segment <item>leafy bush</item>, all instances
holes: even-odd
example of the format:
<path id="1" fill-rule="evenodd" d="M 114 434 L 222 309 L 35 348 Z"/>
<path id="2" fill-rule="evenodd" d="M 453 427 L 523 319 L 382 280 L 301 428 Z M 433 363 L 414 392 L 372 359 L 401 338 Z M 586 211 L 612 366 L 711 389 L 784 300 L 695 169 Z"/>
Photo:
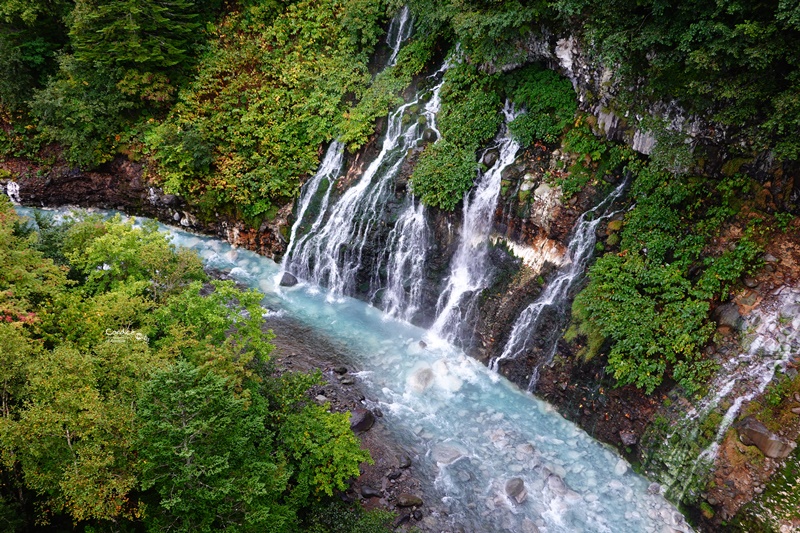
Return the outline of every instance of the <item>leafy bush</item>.
<path id="1" fill-rule="evenodd" d="M 715 329 L 708 319 L 710 301 L 727 297 L 731 288 L 744 273 L 751 272 L 758 264 L 758 259 L 763 249 L 752 226 L 734 246 L 715 252 L 707 248 L 725 224 L 731 223 L 737 212 L 734 200 L 748 190 L 748 181 L 736 176 L 717 181 L 697 177 L 677 176 L 648 167 L 642 167 L 630 193 L 637 205 L 627 213 L 621 234 L 620 253 L 604 255 L 589 269 L 589 285 L 574 299 L 573 314 L 579 323 L 578 330 L 592 339 L 591 346 L 598 350 L 602 345 L 600 338 L 610 341 L 608 367 L 620 385 L 632 384 L 650 393 L 669 375 L 690 393 L 699 391 L 714 369 L 713 364 L 703 358 L 701 351 Z"/>
<path id="2" fill-rule="evenodd" d="M 570 81 L 554 72 L 537 65 L 531 65 L 509 75 L 507 79 L 507 92 L 514 103 L 525 108 L 526 112 L 510 123 L 509 128 L 521 145 L 526 146 L 538 140 L 553 144 L 571 123 L 577 109 L 577 101 Z"/>
<path id="3" fill-rule="evenodd" d="M 466 150 L 443 139 L 438 142 L 427 147 L 418 160 L 412 177 L 413 191 L 424 204 L 446 210 L 453 210 L 458 203 L 463 199 L 463 195 L 470 189 L 477 174 L 477 165 L 474 152 Z"/>
<path id="4" fill-rule="evenodd" d="M 608 254 L 599 259 L 589 270 L 590 283 L 575 299 L 573 309 L 578 319 L 588 321 L 594 329 L 613 342 L 608 357 L 608 367 L 620 385 L 634 384 L 649 394 L 660 384 L 668 371 L 690 392 L 697 390 L 709 376 L 712 368 L 702 362 L 701 350 L 715 328 L 706 321 L 709 305 L 707 301 L 692 296 L 692 285 L 681 273 L 678 267 L 651 264 L 636 251 L 623 254 Z"/>
<path id="5" fill-rule="evenodd" d="M 471 187 L 477 174 L 478 166 L 476 153 L 480 146 L 495 135 L 501 123 L 500 106 L 500 93 L 497 87 L 497 78 L 480 72 L 472 65 L 461 63 L 446 71 L 441 94 L 441 109 L 437 119 L 441 135 L 440 140 L 425 147 L 411 176 L 412 190 L 425 204 L 452 211 Z"/>

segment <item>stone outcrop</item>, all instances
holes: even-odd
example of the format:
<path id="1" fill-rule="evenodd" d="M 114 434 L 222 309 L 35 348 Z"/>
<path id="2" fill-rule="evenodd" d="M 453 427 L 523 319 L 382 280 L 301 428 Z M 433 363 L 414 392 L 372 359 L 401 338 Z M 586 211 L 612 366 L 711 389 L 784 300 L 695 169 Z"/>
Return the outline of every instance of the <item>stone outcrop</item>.
<path id="1" fill-rule="evenodd" d="M 282 228 L 287 227 L 292 205 L 288 204 L 282 208 L 274 219 L 264 222 L 258 227 L 252 227 L 232 213 L 204 213 L 198 207 L 189 204 L 179 196 L 165 193 L 159 186 L 148 179 L 142 164 L 130 161 L 121 156 L 95 171 L 83 171 L 60 164 L 47 168 L 41 168 L 30 162 L 21 160 L 8 160 L 0 164 L 0 169 L 6 170 L 10 177 L 0 180 L 0 184 L 7 187 L 6 182 L 17 183 L 18 199 L 24 205 L 38 207 L 72 206 L 120 210 L 130 215 L 148 216 L 170 225 L 219 237 L 234 245 L 246 248 L 273 259 L 280 257 L 288 245 L 282 234 Z"/>
<path id="2" fill-rule="evenodd" d="M 755 446 L 767 457 L 775 459 L 785 459 L 794 449 L 796 444 L 781 438 L 768 430 L 764 424 L 752 417 L 746 417 L 735 425 L 740 439 L 742 443 L 748 446 Z"/>

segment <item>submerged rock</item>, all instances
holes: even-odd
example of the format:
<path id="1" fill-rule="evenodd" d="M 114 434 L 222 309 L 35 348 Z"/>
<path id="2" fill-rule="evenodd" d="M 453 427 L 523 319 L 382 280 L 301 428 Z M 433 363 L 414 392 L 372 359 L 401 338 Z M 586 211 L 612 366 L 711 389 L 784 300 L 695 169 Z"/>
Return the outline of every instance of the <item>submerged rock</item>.
<path id="1" fill-rule="evenodd" d="M 736 424 L 736 428 L 738 432 L 741 442 L 749 446 L 755 445 L 766 457 L 781 459 L 786 458 L 795 449 L 796 443 L 786 441 L 768 430 L 764 424 L 754 418 L 749 416 Z"/>
<path id="2" fill-rule="evenodd" d="M 297 285 L 298 279 L 292 274 L 288 272 L 284 272 L 282 277 L 280 281 L 280 286 L 291 287 Z"/>
<path id="3" fill-rule="evenodd" d="M 506 483 L 505 488 L 506 494 L 512 499 L 518 503 L 523 503 L 527 497 L 527 491 L 525 487 L 524 480 L 518 477 L 509 479 Z"/>
<path id="4" fill-rule="evenodd" d="M 411 375 L 409 379 L 409 385 L 417 392 L 423 392 L 433 384 L 435 378 L 432 368 L 426 367 L 418 370 Z"/>

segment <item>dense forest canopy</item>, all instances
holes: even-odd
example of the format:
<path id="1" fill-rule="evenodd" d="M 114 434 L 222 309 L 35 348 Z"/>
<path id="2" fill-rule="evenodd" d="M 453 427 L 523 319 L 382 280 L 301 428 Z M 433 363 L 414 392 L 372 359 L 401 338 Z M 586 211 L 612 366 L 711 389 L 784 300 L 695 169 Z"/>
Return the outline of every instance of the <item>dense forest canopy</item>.
<path id="1" fill-rule="evenodd" d="M 331 413 L 304 393 L 320 376 L 291 373 L 277 374 L 271 362 L 271 333 L 262 329 L 261 295 L 236 288 L 232 282 L 209 281 L 196 254 L 174 248 L 152 223 L 139 228 L 118 218 L 106 221 L 90 216 L 56 225 L 47 217 L 37 217 L 37 225 L 19 218 L 8 201 L 0 198 L 0 492 L 0 526 L 4 531 L 29 530 L 35 524 L 61 530 L 96 531 L 335 531 L 325 517 L 341 515 L 354 531 L 383 531 L 384 514 L 366 514 L 331 503 L 330 497 L 359 472 L 359 463 L 370 459 L 349 426 L 348 414 Z"/>
<path id="2" fill-rule="evenodd" d="M 3 122 L 0 145 L 5 156 L 54 157 L 45 147 L 56 142 L 69 163 L 90 169 L 120 154 L 149 161 L 152 173 L 172 192 L 181 193 L 210 212 L 223 208 L 248 217 L 268 218 L 298 194 L 300 181 L 319 164 L 319 146 L 339 137 L 353 150 L 364 144 L 374 130 L 375 120 L 397 105 L 399 95 L 436 54 L 458 43 L 464 60 L 485 72 L 527 60 L 526 43 L 541 36 L 577 35 L 590 53 L 613 70 L 620 102 L 639 114 L 652 102 L 676 102 L 688 111 L 712 118 L 733 138 L 746 140 L 745 154 L 772 148 L 777 157 L 797 159 L 800 122 L 798 50 L 800 43 L 800 16 L 795 3 L 779 0 L 764 2 L 617 2 L 485 0 L 409 1 L 417 31 L 403 49 L 397 65 L 375 75 L 382 67 L 372 63 L 374 51 L 380 48 L 388 18 L 402 3 L 383 0 L 332 0 L 320 1 L 244 0 L 237 2 L 174 0 L 59 0 L 55 2 L 6 0 L 0 1 L 0 102 Z M 452 209 L 442 192 L 459 194 L 469 182 L 476 141 L 492 136 L 490 125 L 498 123 L 500 94 L 492 87 L 485 101 L 464 102 L 483 118 L 469 138 L 427 150 L 418 179 L 442 190 L 422 195 L 426 203 Z M 453 171 L 439 179 L 430 174 L 443 164 Z M 455 80 L 453 91 L 479 89 Z"/>

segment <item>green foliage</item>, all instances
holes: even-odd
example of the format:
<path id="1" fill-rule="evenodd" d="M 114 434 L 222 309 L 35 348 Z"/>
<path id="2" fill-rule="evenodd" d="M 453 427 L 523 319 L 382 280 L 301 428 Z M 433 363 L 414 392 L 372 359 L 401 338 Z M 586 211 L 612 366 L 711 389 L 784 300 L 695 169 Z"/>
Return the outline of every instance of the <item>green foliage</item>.
<path id="1" fill-rule="evenodd" d="M 552 71 L 536 65 L 532 65 L 511 73 L 507 79 L 507 91 L 514 103 L 525 108 L 526 112 L 510 123 L 509 128 L 521 145 L 526 146 L 538 140 L 553 144 L 560 137 L 567 126 L 571 123 L 577 109 L 577 103 L 571 82 Z"/>
<path id="2" fill-rule="evenodd" d="M 468 63 L 460 63 L 447 70 L 444 77 L 444 84 L 441 90 L 441 108 L 437 121 L 443 138 L 466 149 L 475 151 L 486 141 L 490 140 L 496 133 L 503 119 L 499 111 L 501 104 L 501 95 L 497 85 L 498 80 L 496 76 L 487 75 Z"/>
<path id="3" fill-rule="evenodd" d="M 71 7 L 70 1 L 6 0 L 0 3 L 0 105 L 8 110 L 16 112 L 24 111 L 31 89 L 40 87 L 56 67 L 55 54 L 67 41 L 67 29 L 63 19 Z"/>
<path id="4" fill-rule="evenodd" d="M 280 205 L 297 194 L 301 178 L 318 166 L 318 146 L 329 141 L 338 130 L 348 130 L 347 142 L 356 147 L 366 139 L 363 121 L 371 121 L 375 109 L 381 108 L 385 98 L 377 98 L 372 111 L 346 116 L 352 96 L 361 97 L 371 80 L 367 67 L 369 53 L 377 38 L 382 11 L 373 7 L 366 9 L 363 0 L 340 2 L 327 0 L 323 2 L 302 1 L 290 4 L 280 13 L 254 5 L 228 16 L 216 28 L 216 40 L 205 57 L 195 80 L 180 96 L 168 119 L 148 132 L 145 141 L 168 190 L 195 198 L 210 197 L 213 205 L 230 205 L 250 218 L 267 213 L 275 203 Z"/>
<path id="5" fill-rule="evenodd" d="M 137 414 L 141 422 L 137 444 L 141 457 L 141 487 L 146 490 L 152 488 L 160 497 L 160 504 L 144 519 L 149 531 L 173 530 L 182 532 L 227 530 L 236 531 L 292 531 L 293 509 L 279 501 L 287 486 L 289 474 L 283 458 L 273 444 L 273 436 L 266 426 L 264 400 L 257 395 L 238 398 L 231 383 L 212 372 L 204 371 L 187 362 L 179 363 L 157 374 L 143 387 Z"/>
<path id="6" fill-rule="evenodd" d="M 744 128 L 760 147 L 775 146 L 780 157 L 797 158 L 799 145 L 795 133 L 800 116 L 797 50 L 800 45 L 800 30 L 793 4 L 785 2 L 749 3 L 727 0 L 712 3 L 695 1 L 667 4 L 658 1 L 601 3 L 584 0 L 559 0 L 555 7 L 570 25 L 578 25 L 584 29 L 585 35 L 608 65 L 614 65 L 617 75 L 622 78 L 621 87 L 629 87 L 636 91 L 629 99 L 669 100 L 676 97 L 691 112 L 714 113 L 714 118 L 734 128 Z"/>
<path id="7" fill-rule="evenodd" d="M 421 155 L 411 177 L 412 189 L 424 204 L 451 211 L 471 187 L 479 169 L 475 154 L 481 145 L 494 136 L 501 123 L 500 106 L 500 93 L 497 86 L 497 77 L 483 74 L 472 65 L 461 63 L 446 71 L 441 92 L 441 109 L 437 120 L 441 134 L 441 140 L 427 146 Z"/>
<path id="8" fill-rule="evenodd" d="M 557 183 L 560 185 L 565 198 L 569 198 L 582 190 L 585 185 L 592 181 L 611 174 L 617 174 L 635 161 L 635 155 L 630 148 L 598 138 L 591 130 L 583 117 L 579 117 L 574 126 L 568 130 L 563 139 L 562 146 L 563 150 L 572 154 L 576 157 L 575 163 L 570 166 L 567 174 Z"/>
<path id="9" fill-rule="evenodd" d="M 748 182 L 736 176 L 716 182 L 707 179 L 672 175 L 646 167 L 641 169 L 630 193 L 637 205 L 627 214 L 621 234 L 620 253 L 603 255 L 589 270 L 589 284 L 575 299 L 573 310 L 581 332 L 593 339 L 592 346 L 600 347 L 600 337 L 611 342 L 607 366 L 621 385 L 633 384 L 650 393 L 669 375 L 690 393 L 698 392 L 713 370 L 713 364 L 703 358 L 701 351 L 713 332 L 714 326 L 708 320 L 709 300 L 727 298 L 730 290 L 743 274 L 752 272 L 763 249 L 753 228 L 748 229 L 735 245 L 715 254 L 707 249 L 708 244 L 719 235 L 720 228 L 737 214 L 734 199 L 747 190 Z"/>
<path id="10" fill-rule="evenodd" d="M 418 33 L 426 35 L 441 34 L 459 43 L 470 61 L 478 64 L 488 62 L 499 64 L 517 62 L 523 54 L 519 45 L 541 19 L 545 19 L 550 15 L 547 2 L 524 2 L 517 0 L 501 0 L 489 2 L 477 0 L 411 0 L 409 5 L 414 15 Z"/>
<path id="11" fill-rule="evenodd" d="M 591 327 L 613 342 L 608 358 L 608 366 L 620 385 L 634 384 L 649 394 L 660 384 L 669 367 L 674 378 L 692 393 L 710 376 L 711 367 L 701 361 L 701 349 L 713 331 L 713 326 L 706 322 L 709 306 L 707 301 L 691 297 L 691 285 L 676 267 L 651 265 L 638 253 L 632 252 L 622 256 L 611 253 L 599 259 L 589 272 L 591 283 L 576 297 L 574 309 L 578 318 L 591 322 Z"/>
<path id="12" fill-rule="evenodd" d="M 309 533 L 383 533 L 390 531 L 394 515 L 385 511 L 375 510 L 366 513 L 360 505 L 349 505 L 343 502 L 332 502 L 325 506 L 315 509 L 314 513 L 307 519 L 303 530 Z"/>
<path id="13" fill-rule="evenodd" d="M 118 215 L 116 220 L 103 226 L 104 232 L 88 242 L 75 238 L 85 230 L 79 225 L 71 228 L 66 238 L 68 244 L 64 253 L 73 268 L 83 276 L 83 286 L 87 292 L 95 294 L 119 289 L 126 285 L 131 293 L 148 293 L 155 301 L 161 301 L 169 294 L 177 292 L 190 280 L 204 279 L 202 264 L 196 255 L 185 250 L 177 251 L 158 230 L 156 222 L 149 222 L 140 228 L 133 227 L 133 221 L 122 223 Z M 86 221 L 91 228 L 96 228 L 95 221 Z"/>
<path id="14" fill-rule="evenodd" d="M 776 213 L 774 217 L 775 218 L 775 222 L 779 230 L 785 233 L 789 228 L 792 222 L 796 217 L 790 213 L 783 213 Z"/>
<path id="15" fill-rule="evenodd" d="M 76 60 L 90 64 L 107 64 L 127 68 L 135 68 L 145 71 L 162 69 L 190 61 L 189 49 L 200 28 L 194 2 L 186 0 L 77 0 L 70 16 L 70 37 Z"/>
<path id="16" fill-rule="evenodd" d="M 470 189 L 477 174 L 477 165 L 474 152 L 468 151 L 443 139 L 438 142 L 427 147 L 420 157 L 415 167 L 412 179 L 414 194 L 418 196 L 424 204 L 446 210 L 453 210 L 462 199 L 464 194 Z"/>
<path id="17" fill-rule="evenodd" d="M 30 247 L 36 236 L 22 237 L 16 234 L 19 220 L 8 198 L 4 196 L 0 198 L 0 258 L 0 321 L 30 323 L 36 320 L 36 310 L 40 307 L 48 305 L 66 283 L 65 273 L 50 261 L 44 259 L 41 253 Z"/>
<path id="18" fill-rule="evenodd" d="M 30 104 L 30 111 L 36 123 L 40 137 L 47 142 L 57 142 L 64 146 L 66 159 L 71 163 L 83 167 L 91 167 L 110 160 L 128 135 L 132 117 L 137 108 L 137 101 L 119 92 L 116 87 L 118 73 L 104 66 L 88 66 L 77 61 L 71 56 L 60 56 L 60 69 L 58 75 L 52 78 L 46 87 L 36 92 Z"/>
<path id="19" fill-rule="evenodd" d="M 106 222 L 94 216 L 70 221 L 60 230 L 47 219 L 38 216 L 39 235 L 20 221 L 6 199 L 0 203 L 0 347 L 0 477 L 0 523 L 22 527 L 72 520 L 76 530 L 104 530 L 113 522 L 115 530 L 290 531 L 323 500 L 359 473 L 358 464 L 370 457 L 350 430 L 347 414 L 331 414 L 307 399 L 307 390 L 320 378 L 298 374 L 272 375 L 270 333 L 263 331 L 261 294 L 239 290 L 230 282 L 205 283 L 198 258 L 173 248 L 152 223 L 139 228 L 115 218 Z M 365 515 L 353 520 L 353 531 L 380 531 L 380 516 Z M 67 264 L 59 268 L 38 249 Z"/>

